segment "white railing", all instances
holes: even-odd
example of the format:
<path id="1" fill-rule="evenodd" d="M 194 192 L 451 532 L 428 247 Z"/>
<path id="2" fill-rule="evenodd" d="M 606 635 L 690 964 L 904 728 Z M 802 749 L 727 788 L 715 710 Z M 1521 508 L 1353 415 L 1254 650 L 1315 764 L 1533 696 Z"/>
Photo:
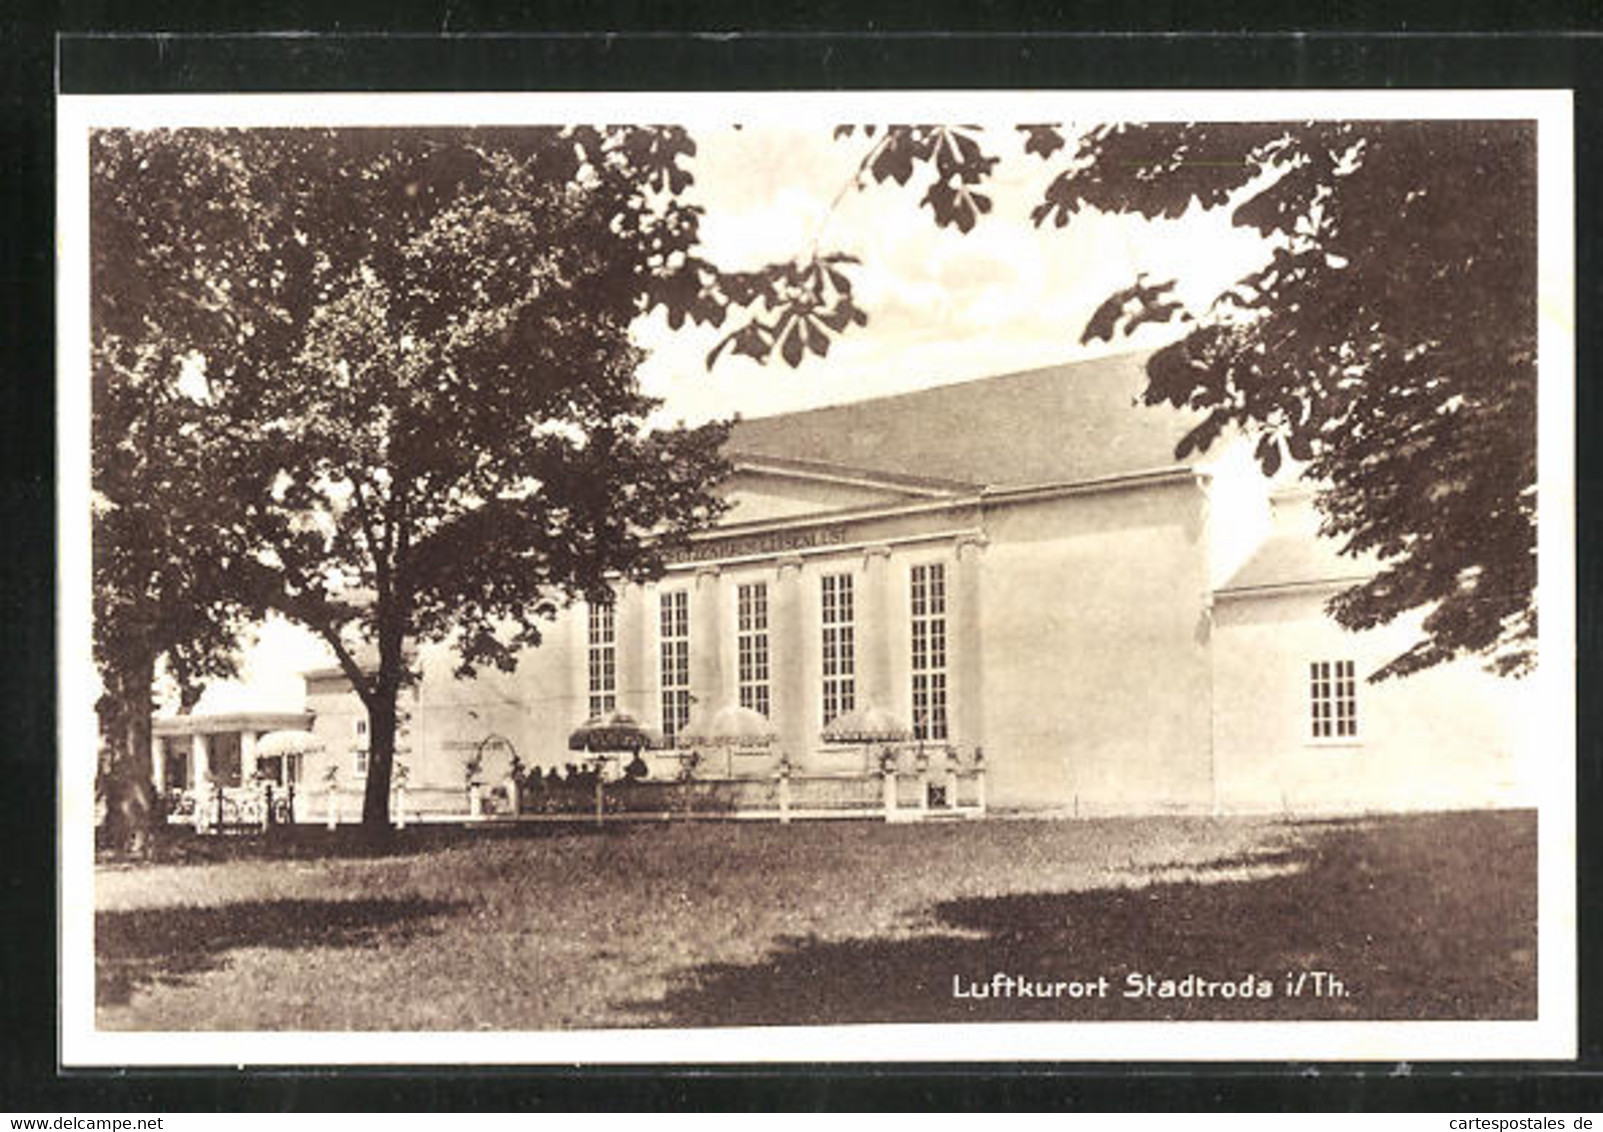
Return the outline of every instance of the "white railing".
<path id="1" fill-rule="evenodd" d="M 778 756 L 766 772 L 732 776 L 718 772 L 727 765 L 721 758 L 694 759 L 689 752 L 660 752 L 651 762 L 653 777 L 600 781 L 589 771 L 567 779 L 531 779 L 520 792 L 517 816 L 531 820 L 588 817 L 598 822 L 621 818 L 727 817 L 790 820 L 843 817 L 878 817 L 888 821 L 914 821 L 938 817 L 977 817 L 985 813 L 985 772 L 983 754 L 978 748 L 965 753 L 943 745 L 900 744 L 863 751 L 831 750 L 849 770 L 794 769 Z"/>
<path id="2" fill-rule="evenodd" d="M 660 752 L 653 765 L 654 777 L 611 779 L 586 771 L 568 778 L 528 778 L 519 786 L 509 781 L 477 788 L 398 785 L 392 790 L 390 811 L 393 824 L 450 821 L 679 819 L 683 818 L 755 818 L 781 821 L 851 817 L 903 821 L 982 816 L 987 809 L 983 751 L 900 743 L 855 751 L 837 748 L 830 752 L 850 769 L 794 768 L 778 757 L 763 772 L 729 776 L 717 759 L 708 774 L 706 762 Z M 363 791 L 331 784 L 286 787 L 267 781 L 232 787 L 215 784 L 168 793 L 168 820 L 206 832 L 251 830 L 292 823 L 338 825 L 360 820 Z"/>

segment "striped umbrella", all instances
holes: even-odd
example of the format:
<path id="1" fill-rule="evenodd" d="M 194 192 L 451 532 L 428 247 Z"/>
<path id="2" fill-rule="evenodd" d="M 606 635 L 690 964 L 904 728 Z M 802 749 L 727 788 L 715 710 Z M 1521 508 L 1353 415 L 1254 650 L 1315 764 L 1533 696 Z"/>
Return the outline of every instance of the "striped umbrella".
<path id="1" fill-rule="evenodd" d="M 309 731 L 296 729 L 268 732 L 260 737 L 255 748 L 257 756 L 268 758 L 291 755 L 303 755 L 322 751 L 326 749 L 325 740 Z"/>
<path id="2" fill-rule="evenodd" d="M 663 739 L 658 733 L 647 727 L 630 714 L 618 710 L 589 718 L 570 734 L 568 744 L 569 750 L 593 752 L 632 751 L 663 746 Z"/>
<path id="3" fill-rule="evenodd" d="M 766 746 L 774 742 L 777 736 L 776 730 L 767 717 L 750 708 L 731 704 L 722 707 L 700 720 L 692 720 L 680 735 L 680 743 L 690 746 L 716 746 L 747 747 Z"/>
<path id="4" fill-rule="evenodd" d="M 829 743 L 885 743 L 906 741 L 912 737 L 911 729 L 889 710 L 865 704 L 835 717 L 826 724 L 822 732 L 822 739 Z"/>

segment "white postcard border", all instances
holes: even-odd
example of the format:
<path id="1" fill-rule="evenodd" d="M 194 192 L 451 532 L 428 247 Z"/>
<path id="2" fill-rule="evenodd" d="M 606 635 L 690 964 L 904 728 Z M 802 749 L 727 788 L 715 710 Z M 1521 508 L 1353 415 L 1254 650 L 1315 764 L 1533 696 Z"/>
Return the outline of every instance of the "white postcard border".
<path id="1" fill-rule="evenodd" d="M 753 1062 L 920 1062 L 1177 1060 L 1360 1061 L 1570 1059 L 1577 1053 L 1574 408 L 1575 297 L 1572 102 L 1569 90 L 1253 91 L 1011 91 L 417 94 L 64 96 L 58 100 L 58 381 L 59 937 L 60 1061 L 67 1066 L 203 1065 L 748 1063 Z M 1539 796 L 1538 1020 L 1531 1022 L 1064 1022 L 496 1033 L 115 1033 L 94 1028 L 94 672 L 90 642 L 88 133 L 96 127 L 492 124 L 674 122 L 696 127 L 886 120 L 1040 121 L 1333 119 L 1536 119 L 1539 123 L 1539 573 L 1541 718 L 1531 721 L 1554 760 L 1541 777 Z"/>

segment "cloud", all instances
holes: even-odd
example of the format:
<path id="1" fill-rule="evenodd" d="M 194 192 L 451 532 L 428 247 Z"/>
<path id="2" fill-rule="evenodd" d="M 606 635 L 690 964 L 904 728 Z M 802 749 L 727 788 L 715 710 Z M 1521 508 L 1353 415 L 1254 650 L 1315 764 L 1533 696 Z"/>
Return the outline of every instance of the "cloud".
<path id="1" fill-rule="evenodd" d="M 1178 220 L 1158 222 L 1082 211 L 1066 228 L 1035 227 L 1028 215 L 1058 165 L 1024 156 L 1011 130 L 992 131 L 987 144 L 1005 157 L 988 187 L 996 205 L 971 234 L 937 228 L 928 209 L 918 206 L 924 183 L 849 186 L 867 142 L 859 137 L 836 142 L 824 129 L 714 131 L 698 139 L 697 196 L 707 209 L 702 231 L 714 259 L 739 268 L 805 254 L 813 247 L 850 252 L 863 260 L 854 273 L 859 301 L 869 313 L 869 326 L 852 329 L 832 347 L 827 358 L 808 357 L 799 373 L 777 361 L 765 366 L 727 356 L 710 375 L 703 360 L 721 333 L 698 328 L 672 333 L 658 316 L 641 322 L 636 335 L 652 354 L 641 374 L 647 390 L 668 400 L 660 419 L 700 420 L 737 411 L 750 415 L 807 407 L 974 376 L 975 359 L 992 359 L 993 372 L 1007 359 L 1046 364 L 1109 349 L 1077 343 L 1086 320 L 1105 297 L 1144 272 L 1155 278 L 1180 278 L 1180 297 L 1200 307 L 1265 254 L 1256 233 L 1231 227 L 1227 210 L 1195 210 Z"/>

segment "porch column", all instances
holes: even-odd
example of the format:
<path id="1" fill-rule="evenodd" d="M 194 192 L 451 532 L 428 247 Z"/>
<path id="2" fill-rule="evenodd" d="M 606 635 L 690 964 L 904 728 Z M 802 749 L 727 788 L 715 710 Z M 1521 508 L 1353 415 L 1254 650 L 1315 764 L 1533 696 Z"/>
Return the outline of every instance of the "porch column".
<path id="1" fill-rule="evenodd" d="M 154 788 L 158 797 L 165 793 L 166 787 L 166 757 L 167 745 L 165 736 L 154 736 L 152 740 L 152 775 Z"/>
<path id="2" fill-rule="evenodd" d="M 210 777 L 209 758 L 209 740 L 205 734 L 197 731 L 192 734 L 191 755 L 191 788 L 198 790 L 208 782 Z"/>
<path id="3" fill-rule="evenodd" d="M 692 687 L 692 718 L 700 718 L 723 705 L 729 699 L 725 684 L 726 671 L 721 572 L 715 565 L 697 569 L 694 590 L 690 598 Z"/>
<path id="4" fill-rule="evenodd" d="M 802 586 L 803 561 L 798 555 L 778 559 L 775 591 L 770 612 L 770 681 L 771 709 L 781 750 L 789 757 L 793 766 L 804 769 L 820 724 L 814 713 L 808 690 L 809 658 L 811 654 L 807 633 Z"/>
<path id="5" fill-rule="evenodd" d="M 258 736 L 254 730 L 242 730 L 240 738 L 241 762 L 241 785 L 249 785 L 257 770 L 256 744 Z"/>
<path id="6" fill-rule="evenodd" d="M 213 813 L 212 794 L 210 787 L 209 750 L 208 737 L 197 730 L 192 736 L 191 753 L 191 790 L 194 797 L 194 823 L 196 831 L 203 832 L 210 828 Z"/>
<path id="7" fill-rule="evenodd" d="M 892 684 L 891 643 L 893 620 L 889 589 L 890 546 L 876 545 L 866 548 L 864 562 L 863 590 L 860 608 L 854 611 L 855 631 L 860 662 L 858 704 L 870 704 L 885 710 L 895 710 L 897 702 Z"/>
<path id="8" fill-rule="evenodd" d="M 982 580 L 983 558 L 987 540 L 982 533 L 959 535 L 956 544 L 956 584 L 950 589 L 956 605 L 952 626 L 955 630 L 950 659 L 952 679 L 948 694 L 954 741 L 970 747 L 984 744 L 984 690 Z"/>

